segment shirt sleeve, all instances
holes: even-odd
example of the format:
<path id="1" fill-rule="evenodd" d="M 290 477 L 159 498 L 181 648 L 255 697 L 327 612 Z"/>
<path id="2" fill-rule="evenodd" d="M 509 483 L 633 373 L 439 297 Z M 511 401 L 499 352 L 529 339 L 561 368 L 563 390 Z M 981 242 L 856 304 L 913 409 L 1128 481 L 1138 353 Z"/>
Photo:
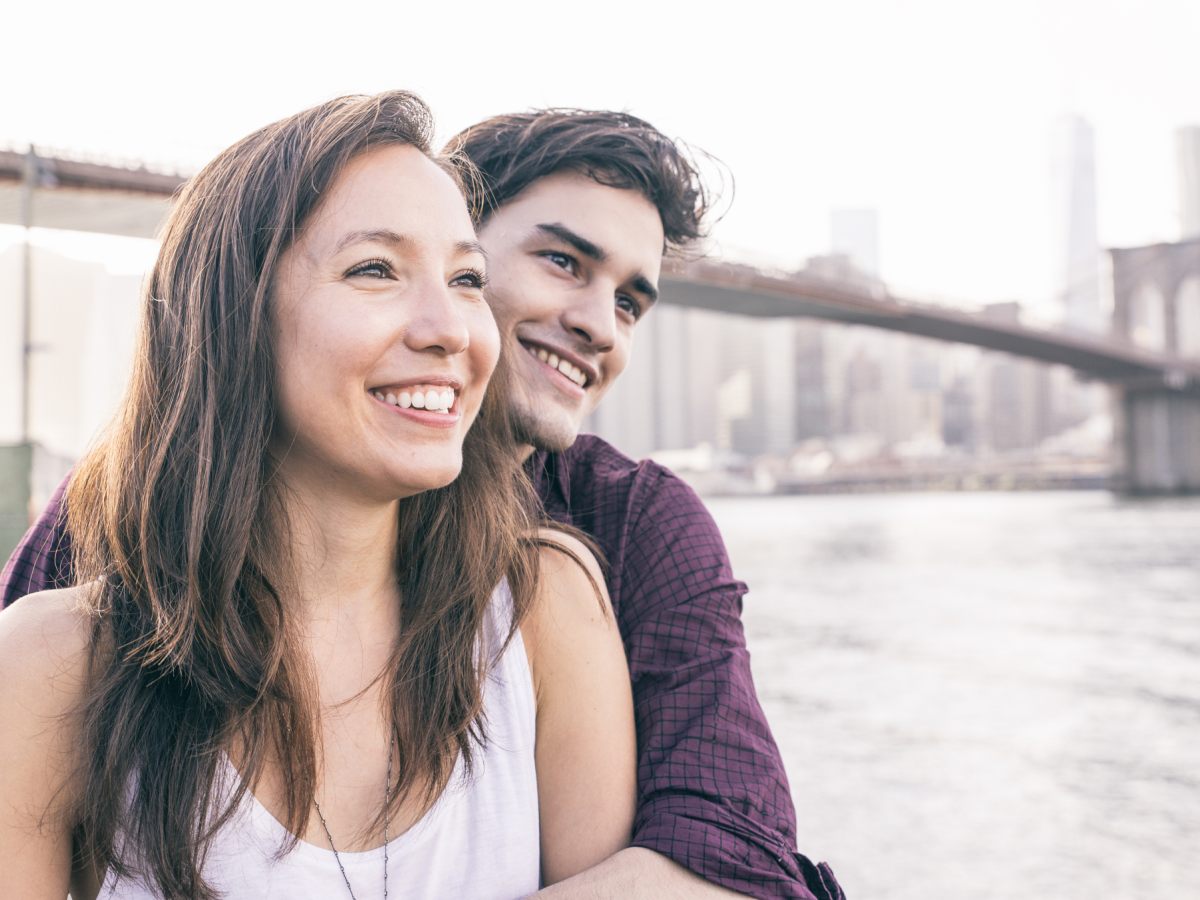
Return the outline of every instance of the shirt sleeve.
<path id="1" fill-rule="evenodd" d="M 643 462 L 627 509 L 636 511 L 620 554 L 620 616 L 630 658 L 639 745 L 639 805 L 632 844 L 659 852 L 714 883 L 754 897 L 835 900 L 844 896 L 826 865 L 816 866 L 795 851 L 795 814 L 781 758 L 755 694 L 740 616 L 746 585 L 734 579 L 717 525 L 691 488 L 667 470 Z"/>
<path id="2" fill-rule="evenodd" d="M 68 475 L 57 488 L 39 518 L 26 533 L 6 563 L 0 576 L 0 607 L 5 607 L 24 596 L 41 591 L 69 586 L 72 582 L 72 570 L 70 540 L 66 530 L 66 516 L 65 493 L 71 475 Z"/>

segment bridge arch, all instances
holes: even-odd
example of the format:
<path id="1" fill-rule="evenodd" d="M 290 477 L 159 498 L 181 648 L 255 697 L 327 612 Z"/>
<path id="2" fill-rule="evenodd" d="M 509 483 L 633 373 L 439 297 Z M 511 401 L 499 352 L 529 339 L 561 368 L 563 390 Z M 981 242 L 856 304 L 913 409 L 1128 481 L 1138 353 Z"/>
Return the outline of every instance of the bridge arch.
<path id="1" fill-rule="evenodd" d="M 1168 348 L 1167 333 L 1167 310 L 1163 292 L 1155 281 L 1145 280 L 1135 289 L 1130 299 L 1128 316 L 1129 338 L 1134 345 L 1142 349 L 1157 352 L 1163 352 Z"/>
<path id="2" fill-rule="evenodd" d="M 1185 278 L 1179 286 L 1175 299 L 1175 350 L 1180 356 L 1191 359 L 1200 359 L 1200 275 L 1192 274 Z"/>

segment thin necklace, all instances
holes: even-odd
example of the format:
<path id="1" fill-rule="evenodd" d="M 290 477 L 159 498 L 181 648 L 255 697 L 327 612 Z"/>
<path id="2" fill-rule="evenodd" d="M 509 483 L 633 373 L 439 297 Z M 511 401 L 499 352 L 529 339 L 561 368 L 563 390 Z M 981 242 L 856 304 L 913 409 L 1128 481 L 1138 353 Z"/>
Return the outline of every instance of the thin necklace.
<path id="1" fill-rule="evenodd" d="M 385 783 L 385 828 L 383 890 L 383 900 L 387 899 L 388 864 L 389 821 L 390 803 L 390 778 L 395 739 L 394 729 L 389 747 L 389 754 L 387 772 L 387 777 Z M 318 802 L 314 799 L 315 806 L 347 888 L 352 900 L 357 900 L 340 859 L 339 855 Z"/>

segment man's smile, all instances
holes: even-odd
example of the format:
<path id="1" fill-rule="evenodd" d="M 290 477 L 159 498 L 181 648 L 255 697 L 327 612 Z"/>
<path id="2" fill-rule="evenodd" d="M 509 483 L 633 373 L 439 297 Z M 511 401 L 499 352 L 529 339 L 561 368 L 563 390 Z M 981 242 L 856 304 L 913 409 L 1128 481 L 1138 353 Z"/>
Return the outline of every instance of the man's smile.
<path id="1" fill-rule="evenodd" d="M 568 380 L 578 387 L 585 389 L 596 380 L 597 375 L 593 367 L 566 351 L 531 341 L 519 339 L 520 344 L 531 356 Z"/>

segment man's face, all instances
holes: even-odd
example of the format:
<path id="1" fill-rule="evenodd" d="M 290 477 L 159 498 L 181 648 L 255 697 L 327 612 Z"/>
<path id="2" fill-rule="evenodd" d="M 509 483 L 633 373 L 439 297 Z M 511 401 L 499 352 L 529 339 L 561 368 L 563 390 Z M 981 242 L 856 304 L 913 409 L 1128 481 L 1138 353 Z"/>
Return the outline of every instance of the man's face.
<path id="1" fill-rule="evenodd" d="M 658 209 L 639 192 L 603 186 L 587 176 L 562 171 L 540 179 L 491 216 L 478 234 L 489 258 L 489 284 L 486 294 L 497 320 L 513 377 L 513 403 L 520 441 L 543 450 L 562 450 L 573 444 L 582 423 L 627 364 L 636 322 L 647 313 L 657 298 L 664 234 Z"/>

